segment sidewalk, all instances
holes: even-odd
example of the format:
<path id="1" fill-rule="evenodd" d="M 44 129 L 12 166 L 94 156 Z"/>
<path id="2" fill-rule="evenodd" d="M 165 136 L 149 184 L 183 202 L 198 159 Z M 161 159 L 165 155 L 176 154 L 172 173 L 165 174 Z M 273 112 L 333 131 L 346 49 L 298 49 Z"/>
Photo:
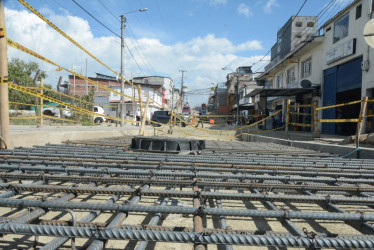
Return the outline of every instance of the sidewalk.
<path id="1" fill-rule="evenodd" d="M 359 158 L 374 159 L 374 145 L 368 144 L 359 144 L 359 151 L 354 143 L 343 144 L 343 142 L 348 136 L 331 135 L 321 134 L 319 138 L 313 138 L 313 132 L 289 131 L 288 135 L 285 131 L 272 131 L 267 133 L 259 134 L 243 134 L 242 139 L 243 141 L 260 142 L 274 143 L 283 145 L 292 146 L 329 153 L 335 154 L 339 157 L 343 156 L 349 158 Z"/>
<path id="2" fill-rule="evenodd" d="M 31 147 L 35 145 L 44 145 L 48 143 L 53 144 L 58 144 L 68 140 L 77 140 L 94 139 L 116 137 L 127 135 L 138 135 L 140 126 L 126 125 L 123 127 L 115 127 L 115 124 L 104 124 L 106 123 L 94 126 L 42 126 L 42 127 L 19 125 L 10 125 L 10 144 L 7 148 L 22 147 Z M 145 133 L 147 135 L 153 135 L 153 127 L 149 126 L 146 126 Z"/>

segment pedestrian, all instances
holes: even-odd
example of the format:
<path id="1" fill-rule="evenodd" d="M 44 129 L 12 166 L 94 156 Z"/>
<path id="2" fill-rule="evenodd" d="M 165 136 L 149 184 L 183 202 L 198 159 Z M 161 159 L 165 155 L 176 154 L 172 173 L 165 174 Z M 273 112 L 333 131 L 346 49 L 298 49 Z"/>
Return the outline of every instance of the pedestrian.
<path id="1" fill-rule="evenodd" d="M 139 126 L 141 118 L 141 114 L 140 109 L 139 107 L 136 112 L 136 122 L 137 120 L 136 126 Z"/>
<path id="2" fill-rule="evenodd" d="M 201 118 L 202 114 L 202 112 L 200 111 L 199 113 L 198 122 L 196 126 L 197 128 L 199 125 L 200 123 L 203 129 L 203 127 L 202 116 Z"/>
<path id="3" fill-rule="evenodd" d="M 258 122 L 262 120 L 262 116 L 261 111 L 258 111 L 258 114 L 256 118 L 257 122 Z M 258 123 L 258 127 L 261 131 L 263 129 L 263 125 L 261 121 L 260 123 Z"/>
<path id="4" fill-rule="evenodd" d="M 274 116 L 274 128 L 278 128 L 281 127 L 281 111 L 275 111 L 277 112 Z"/>

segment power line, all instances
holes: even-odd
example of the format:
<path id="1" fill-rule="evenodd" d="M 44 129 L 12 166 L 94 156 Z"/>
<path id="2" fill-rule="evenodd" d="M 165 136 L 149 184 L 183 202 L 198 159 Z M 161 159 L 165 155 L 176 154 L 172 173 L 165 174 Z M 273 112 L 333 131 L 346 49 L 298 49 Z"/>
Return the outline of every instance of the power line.
<path id="1" fill-rule="evenodd" d="M 74 0 L 72 0 L 74 3 L 84 11 L 95 20 L 105 28 L 116 36 L 120 38 L 122 37 L 113 31 L 100 21 L 94 16 L 89 12 L 82 6 L 79 4 Z"/>
<path id="2" fill-rule="evenodd" d="M 111 32 L 112 33 L 119 38 L 121 38 L 121 36 L 117 34 L 100 21 L 89 12 L 82 6 L 79 4 L 74 0 L 72 0 L 73 2 L 83 10 L 90 16 L 105 28 Z M 144 76 L 146 75 L 142 69 L 141 68 L 139 64 L 136 60 L 133 54 L 126 43 L 125 41 L 125 45 L 128 49 L 130 54 L 137 66 Z"/>
<path id="3" fill-rule="evenodd" d="M 116 16 L 111 12 L 109 8 L 108 8 L 103 4 L 101 0 L 98 0 L 99 2 L 104 8 L 105 9 L 118 21 L 119 21 L 119 24 L 121 22 L 120 18 Z"/>
<path id="4" fill-rule="evenodd" d="M 151 65 L 146 61 L 145 61 L 141 51 L 138 50 L 137 46 L 133 46 L 141 59 L 142 60 L 144 65 L 148 68 L 148 71 L 152 72 L 156 72 L 155 71 Z M 106 10 L 118 21 L 121 22 L 119 18 L 117 18 L 109 8 L 100 0 L 99 1 L 100 3 L 104 8 Z M 126 46 L 129 50 L 131 56 L 134 60 L 140 70 L 143 74 L 145 76 L 144 72 L 143 71 L 140 67 L 133 55 L 125 41 Z M 133 33 L 128 23 L 127 26 L 127 27 L 130 33 Z M 140 47 L 135 36 L 133 35 L 135 38 L 134 42 Z M 134 41 L 130 40 L 132 44 L 132 42 Z"/>

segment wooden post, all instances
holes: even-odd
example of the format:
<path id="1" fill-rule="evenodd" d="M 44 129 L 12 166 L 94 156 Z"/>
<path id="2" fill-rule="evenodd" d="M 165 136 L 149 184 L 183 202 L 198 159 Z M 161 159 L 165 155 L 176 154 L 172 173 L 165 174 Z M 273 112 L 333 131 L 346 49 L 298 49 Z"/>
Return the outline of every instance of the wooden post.
<path id="1" fill-rule="evenodd" d="M 287 134 L 289 132 L 289 128 L 290 114 L 290 99 L 287 99 L 286 114 L 286 126 L 285 130 Z"/>
<path id="2" fill-rule="evenodd" d="M 145 109 L 142 113 L 141 111 L 142 116 L 141 125 L 139 132 L 139 135 L 143 135 L 144 137 L 145 133 L 145 122 L 147 117 L 149 102 L 149 98 L 147 98 Z"/>
<path id="3" fill-rule="evenodd" d="M 168 134 L 172 134 L 173 132 L 173 123 L 174 119 L 173 110 L 170 111 L 169 127 Z"/>
<path id="4" fill-rule="evenodd" d="M 36 95 L 34 98 L 35 110 L 35 115 L 38 116 L 39 116 L 41 111 L 42 110 L 38 109 L 39 103 L 39 99 Z M 33 80 L 34 87 L 37 88 L 38 86 L 37 82 L 40 76 L 41 72 L 42 71 L 38 70 L 37 71 Z M 37 90 L 36 88 L 35 91 Z"/>
<path id="5" fill-rule="evenodd" d="M 4 5 L 4 0 L 0 0 L 0 149 L 5 149 L 9 146 L 10 142 L 9 121 L 9 109 L 8 88 L 8 75 L 7 52 L 7 43 L 5 22 Z"/>
<path id="6" fill-rule="evenodd" d="M 44 125 L 43 124 L 43 99 L 41 96 L 40 101 L 40 126 Z M 44 83 L 43 85 L 44 80 L 45 79 L 41 78 L 40 85 L 40 93 L 42 96 L 44 91 L 43 90 Z"/>
<path id="7" fill-rule="evenodd" d="M 116 119 L 118 117 L 119 113 L 119 102 L 116 106 Z M 116 125 L 114 126 L 118 127 L 118 120 L 115 121 Z"/>
<path id="8" fill-rule="evenodd" d="M 359 120 L 357 124 L 357 132 L 355 142 L 357 148 L 359 147 L 359 143 L 360 135 L 362 131 L 362 128 L 366 112 L 367 106 L 368 98 L 369 97 L 365 96 L 362 101 L 361 103 L 361 107 L 360 111 Z"/>
<path id="9" fill-rule="evenodd" d="M 314 101 L 313 104 L 313 138 L 319 138 L 320 136 L 320 134 L 318 130 L 318 111 L 317 109 L 318 105 L 318 101 Z"/>
<path id="10" fill-rule="evenodd" d="M 138 92 L 139 106 L 141 114 L 141 118 L 143 116 L 143 112 L 142 114 L 143 110 L 142 111 L 143 107 L 142 102 L 142 97 L 140 83 L 137 87 Z"/>

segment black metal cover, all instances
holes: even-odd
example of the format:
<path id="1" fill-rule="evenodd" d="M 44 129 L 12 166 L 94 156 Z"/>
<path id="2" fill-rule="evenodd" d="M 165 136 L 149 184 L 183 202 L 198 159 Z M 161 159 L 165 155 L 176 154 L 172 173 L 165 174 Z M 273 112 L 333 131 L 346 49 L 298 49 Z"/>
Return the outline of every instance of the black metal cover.
<path id="1" fill-rule="evenodd" d="M 137 136 L 132 139 L 131 148 L 132 150 L 141 151 L 165 152 L 173 153 L 186 152 L 191 152 L 200 151 L 205 149 L 205 140 L 197 140 L 181 138 L 157 137 L 153 137 Z"/>

